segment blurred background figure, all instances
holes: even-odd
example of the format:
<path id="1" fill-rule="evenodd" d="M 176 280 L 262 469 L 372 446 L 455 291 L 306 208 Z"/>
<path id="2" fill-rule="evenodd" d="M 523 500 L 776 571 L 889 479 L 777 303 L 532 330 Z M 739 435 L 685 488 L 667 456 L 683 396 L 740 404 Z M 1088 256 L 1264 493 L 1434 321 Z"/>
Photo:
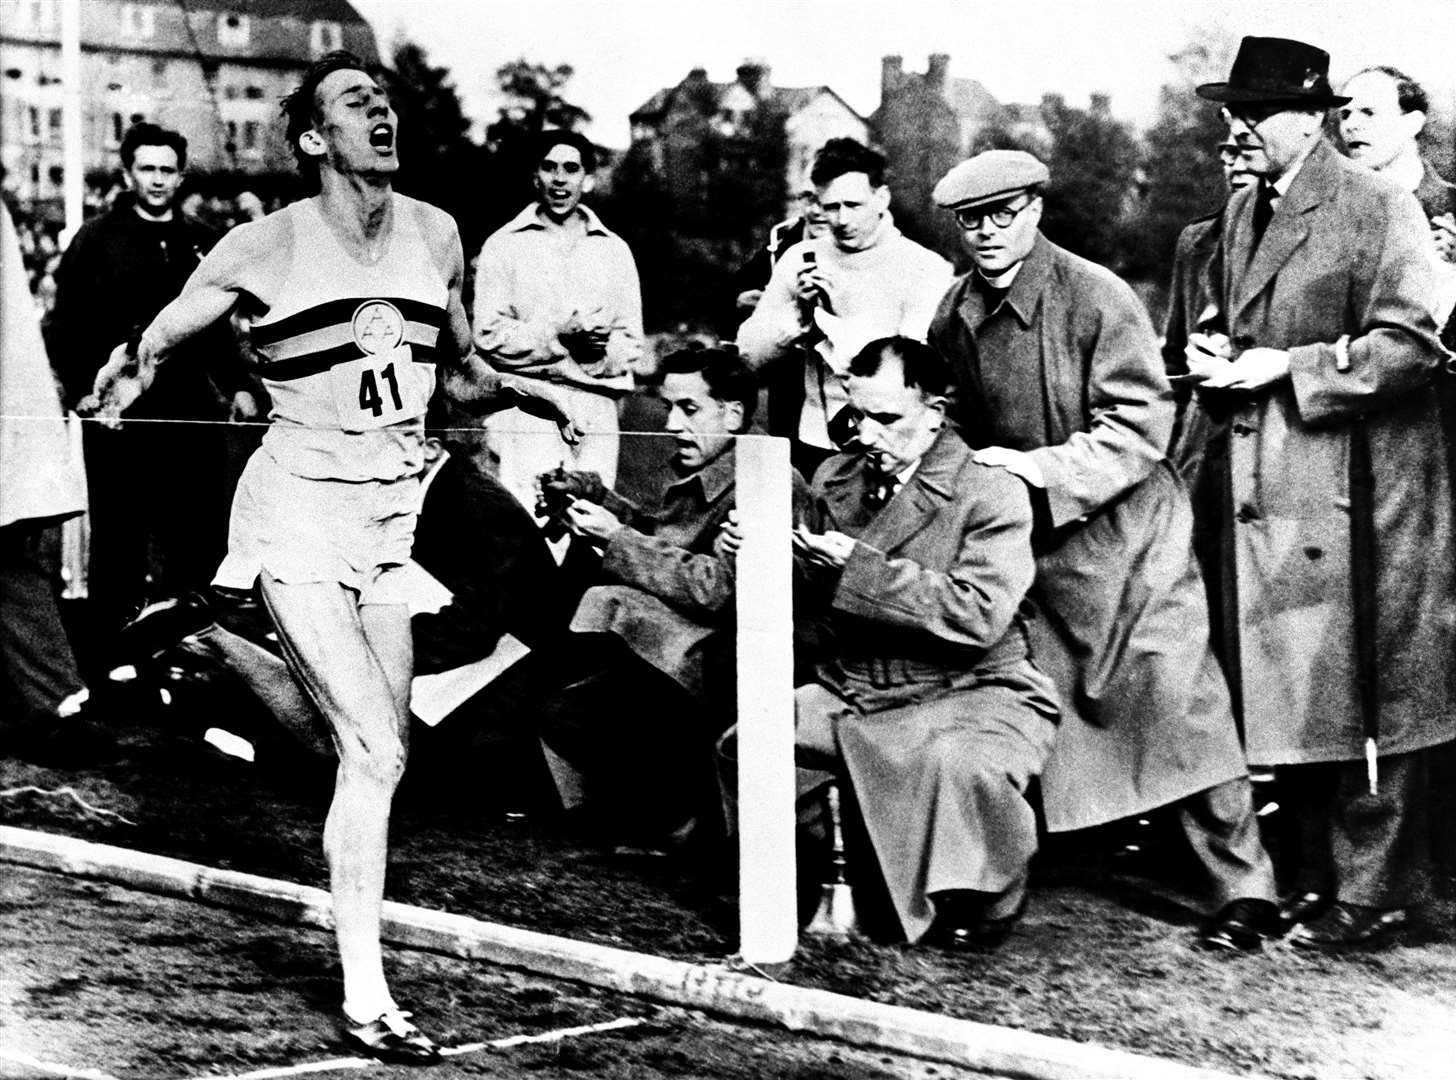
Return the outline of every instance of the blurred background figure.
<path id="1" fill-rule="evenodd" d="M 51 764 L 80 765 L 110 758 L 115 741 L 94 718 L 96 708 L 82 679 L 58 609 L 58 524 L 84 511 L 85 489 L 79 462 L 74 462 L 53 375 L 48 365 L 19 244 L 7 206 L 0 201 L 0 682 L 3 686 L 4 720 L 0 726 L 5 752 Z"/>
<path id="2" fill-rule="evenodd" d="M 193 357 L 163 366 L 152 389 L 115 431 L 88 422 L 84 434 L 90 525 L 89 607 L 94 637 L 81 653 L 87 673 L 100 674 L 114 665 L 114 634 L 148 601 L 206 586 L 224 551 L 227 518 L 226 439 L 223 430 L 203 423 L 165 424 L 154 421 L 219 421 L 256 418 L 259 409 L 251 385 L 224 323 L 187 345 Z M 125 341 L 177 295 L 216 236 L 182 215 L 175 203 L 187 160 L 186 139 L 154 124 L 138 124 L 127 132 L 120 150 L 129 190 L 110 210 L 86 223 L 67 247 L 56 274 L 56 301 L 46 325 L 46 341 L 68 408 L 91 392 L 94 377 L 118 342 Z"/>

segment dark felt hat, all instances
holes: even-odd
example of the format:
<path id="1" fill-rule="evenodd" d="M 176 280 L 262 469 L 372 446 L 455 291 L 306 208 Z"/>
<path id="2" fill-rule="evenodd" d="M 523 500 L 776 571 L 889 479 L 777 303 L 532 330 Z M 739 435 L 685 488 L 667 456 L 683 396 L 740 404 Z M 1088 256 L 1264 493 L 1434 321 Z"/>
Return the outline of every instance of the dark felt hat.
<path id="1" fill-rule="evenodd" d="M 1199 85 L 1195 91 L 1201 98 L 1227 104 L 1285 104 L 1315 108 L 1326 108 L 1347 103 L 1351 98 L 1334 95 L 1328 78 L 1329 56 L 1324 50 L 1295 40 L 1280 38 L 1246 36 L 1242 40 L 1227 81 Z"/>

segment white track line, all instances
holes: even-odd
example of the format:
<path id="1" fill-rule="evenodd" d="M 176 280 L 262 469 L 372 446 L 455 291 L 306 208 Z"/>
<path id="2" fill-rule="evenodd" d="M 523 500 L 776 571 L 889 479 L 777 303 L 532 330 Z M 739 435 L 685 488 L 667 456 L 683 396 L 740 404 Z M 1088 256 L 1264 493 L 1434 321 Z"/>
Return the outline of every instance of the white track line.
<path id="1" fill-rule="evenodd" d="M 40 1060 L 22 1052 L 0 1048 L 0 1059 L 25 1066 L 54 1076 L 71 1080 L 117 1080 L 108 1074 L 93 1069 L 79 1069 Z"/>
<path id="2" fill-rule="evenodd" d="M 486 1042 L 473 1043 L 440 1050 L 443 1058 L 478 1052 L 488 1049 L 504 1049 L 528 1044 L 553 1042 L 575 1037 L 638 1026 L 646 1022 L 640 1018 L 624 1017 L 602 1023 L 573 1027 L 532 1035 L 517 1035 Z M 273 1080 L 313 1073 L 371 1068 L 382 1063 L 372 1058 L 350 1057 L 266 1069 L 223 1077 L 218 1074 L 205 1074 L 192 1080 Z M 97 1074 L 64 1071 L 57 1074 L 68 1077 L 85 1077 L 89 1080 L 114 1080 Z"/>

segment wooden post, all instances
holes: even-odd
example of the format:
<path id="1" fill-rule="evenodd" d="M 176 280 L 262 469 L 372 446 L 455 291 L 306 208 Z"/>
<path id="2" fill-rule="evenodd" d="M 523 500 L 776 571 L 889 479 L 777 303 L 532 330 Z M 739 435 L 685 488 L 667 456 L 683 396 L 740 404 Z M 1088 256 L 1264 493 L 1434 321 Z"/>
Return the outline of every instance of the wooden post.
<path id="1" fill-rule="evenodd" d="M 737 560 L 738 826 L 740 853 L 740 954 L 749 963 L 781 963 L 790 959 L 797 945 L 793 739 L 794 730 L 791 535 L 792 528 L 789 442 L 776 438 L 745 436 L 736 441 L 736 507 L 744 538 Z"/>

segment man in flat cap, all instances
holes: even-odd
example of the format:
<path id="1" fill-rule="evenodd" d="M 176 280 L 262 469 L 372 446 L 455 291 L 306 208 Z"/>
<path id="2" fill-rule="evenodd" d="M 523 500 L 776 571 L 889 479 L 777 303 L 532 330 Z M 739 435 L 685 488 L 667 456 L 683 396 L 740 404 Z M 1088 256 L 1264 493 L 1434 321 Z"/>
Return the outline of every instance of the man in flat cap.
<path id="1" fill-rule="evenodd" d="M 1004 467 L 1027 482 L 1039 517 L 1036 579 L 1030 594 L 1041 610 L 1031 624 L 1032 654 L 1058 685 L 1064 708 L 1062 729 L 1042 777 L 1044 810 L 1050 831 L 1070 831 L 1109 822 L 1176 802 L 1187 839 L 1211 879 L 1214 913 L 1196 939 L 1201 947 L 1235 952 L 1256 950 L 1278 929 L 1273 870 L 1260 838 L 1248 776 L 1223 676 L 1209 646 L 1207 602 L 1191 549 L 1191 508 L 1165 451 L 1173 423 L 1173 400 L 1150 319 L 1130 288 L 1108 271 L 1052 244 L 1038 230 L 1048 169 L 1029 153 L 1002 150 L 983 153 L 951 169 L 933 191 L 936 202 L 954 212 L 975 267 L 944 299 L 931 326 L 930 343 L 952 363 L 958 387 L 956 415 L 980 462 Z"/>
<path id="2" fill-rule="evenodd" d="M 1282 907 L 1295 945 L 1329 950 L 1374 945 L 1390 939 L 1406 921 L 1423 864 L 1426 750 L 1456 737 L 1456 619 L 1451 618 L 1456 572 L 1449 473 L 1436 384 L 1444 357 L 1430 310 L 1432 270 L 1427 222 L 1412 194 L 1340 156 L 1323 137 L 1324 112 L 1349 100 L 1331 93 L 1325 52 L 1295 40 L 1245 37 L 1227 81 L 1198 87 L 1201 97 L 1220 103 L 1240 151 L 1263 182 L 1232 197 L 1222 223 L 1218 300 L 1227 334 L 1191 335 L 1188 362 L 1203 391 L 1231 395 L 1230 504 L 1224 554 L 1235 570 L 1236 593 L 1230 614 L 1249 759 L 1277 767 L 1282 799 L 1297 824 L 1294 889 Z"/>

